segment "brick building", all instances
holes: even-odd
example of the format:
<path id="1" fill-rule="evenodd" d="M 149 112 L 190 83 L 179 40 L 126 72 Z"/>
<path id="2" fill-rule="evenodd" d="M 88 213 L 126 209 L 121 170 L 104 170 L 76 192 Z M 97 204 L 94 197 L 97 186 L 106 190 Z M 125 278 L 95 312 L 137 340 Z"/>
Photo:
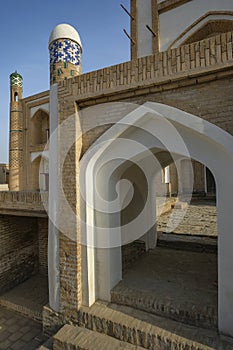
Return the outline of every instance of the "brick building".
<path id="1" fill-rule="evenodd" d="M 9 165 L 7 164 L 0 164 L 0 183 L 1 185 L 6 184 L 10 183 L 9 182 Z"/>
<path id="2" fill-rule="evenodd" d="M 52 334 L 66 323 L 72 323 L 135 345 L 150 349 L 170 349 L 168 342 L 180 349 L 184 346 L 205 349 L 207 345 L 220 344 L 216 329 L 223 335 L 233 337 L 232 229 L 233 225 L 232 205 L 233 197 L 232 177 L 233 165 L 233 100 L 231 91 L 233 84 L 233 7 L 229 2 L 205 1 L 191 0 L 131 0 L 131 32 L 129 36 L 131 45 L 131 60 L 114 66 L 82 74 L 82 45 L 78 32 L 67 24 L 57 25 L 49 37 L 50 67 L 50 90 L 26 98 L 22 97 L 23 77 L 17 72 L 11 74 L 10 140 L 10 171 L 9 180 L 10 192 L 0 194 L 0 218 L 1 262 L 4 267 L 0 270 L 1 292 L 5 292 L 38 273 L 48 278 L 49 301 L 38 318 L 42 320 L 45 332 Z M 190 314 L 178 306 L 175 312 L 173 306 L 160 305 L 158 300 L 152 305 L 143 306 L 145 311 L 193 325 L 199 335 L 210 327 L 212 343 L 194 343 L 186 336 L 163 332 L 154 319 L 149 322 L 145 315 L 134 313 L 133 306 L 141 301 L 132 301 L 131 310 L 115 309 L 113 289 L 122 281 L 123 259 L 123 244 L 143 242 L 147 251 L 154 250 L 157 242 L 155 219 L 156 197 L 174 195 L 183 200 L 194 193 L 205 195 L 216 193 L 218 210 L 218 286 L 215 316 L 210 307 L 200 313 L 197 305 Z M 76 329 L 67 325 L 54 339 L 54 349 L 63 349 L 63 342 L 75 341 Z M 116 185 L 124 178 L 133 185 L 134 193 L 131 205 L 127 202 L 131 192 Z M 117 192 L 122 200 L 120 204 L 128 203 L 117 212 L 110 205 L 115 199 Z M 168 21 L 172 23 L 169 34 L 166 29 Z M 146 299 L 146 293 L 137 298 Z M 63 340 L 69 332 L 70 339 Z M 17 255 L 10 255 L 17 248 Z"/>

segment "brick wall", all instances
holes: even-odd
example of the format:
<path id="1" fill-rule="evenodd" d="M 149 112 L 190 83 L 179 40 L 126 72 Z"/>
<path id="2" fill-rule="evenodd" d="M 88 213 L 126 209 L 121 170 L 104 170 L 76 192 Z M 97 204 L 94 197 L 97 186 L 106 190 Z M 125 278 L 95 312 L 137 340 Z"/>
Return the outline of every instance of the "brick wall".
<path id="1" fill-rule="evenodd" d="M 9 216 L 0 216 L 0 292 L 3 292 L 13 287 L 22 282 L 38 271 L 38 248 L 37 225 L 37 219 L 33 218 L 28 218 Z"/>
<path id="2" fill-rule="evenodd" d="M 19 210 L 32 211 L 44 213 L 45 212 L 44 203 L 47 208 L 48 198 L 48 193 L 46 192 L 42 193 L 30 191 L 14 192 L 16 191 L 9 191 L 5 192 L 1 192 L 0 195 L 0 209 L 14 209 Z"/>
<path id="3" fill-rule="evenodd" d="M 205 82 L 193 82 L 193 84 L 189 86 L 178 86 L 162 91 L 153 92 L 129 99 L 130 102 L 134 102 L 140 104 L 142 104 L 148 101 L 156 102 L 166 104 L 177 108 L 200 117 L 214 124 L 233 135 L 233 123 L 232 119 L 233 109 L 233 99 L 232 95 L 233 83 L 233 76 L 229 76 L 221 79 Z"/>
<path id="4" fill-rule="evenodd" d="M 70 231 L 71 218 L 66 203 L 67 200 L 74 212 L 79 215 L 80 209 L 80 195 L 78 186 L 79 172 L 79 161 L 82 149 L 80 140 L 72 146 L 67 154 L 64 164 L 62 175 L 63 177 L 63 189 L 66 196 L 66 199 L 61 198 L 59 210 L 59 217 L 67 229 L 66 235 L 60 232 L 60 244 L 59 248 L 60 260 L 60 311 L 71 315 L 72 311 L 77 309 L 80 305 L 82 301 L 81 276 L 81 243 L 80 245 L 81 225 L 75 217 L 72 221 L 73 226 Z M 63 96 L 60 95 L 59 112 L 59 125 L 70 116 L 76 113 L 76 104 L 65 100 Z M 74 121 L 67 126 L 64 136 L 60 131 L 60 138 L 58 154 L 61 158 L 67 145 L 63 142 L 64 138 L 72 139 L 76 136 L 77 124 L 76 126 L 77 120 L 72 120 Z"/>
<path id="5" fill-rule="evenodd" d="M 84 74 L 60 83 L 60 88 L 65 87 L 71 88 L 77 97 L 77 101 L 87 100 L 88 105 L 91 102 L 87 99 L 101 97 L 120 92 L 126 93 L 126 91 L 137 88 L 137 95 L 141 94 L 139 88 L 144 86 L 178 78 L 191 77 L 191 75 L 203 72 L 212 71 L 223 67 L 228 68 L 233 65 L 233 32 L 228 32 L 174 49 L 138 59 Z M 118 100 L 117 95 L 114 100 Z"/>

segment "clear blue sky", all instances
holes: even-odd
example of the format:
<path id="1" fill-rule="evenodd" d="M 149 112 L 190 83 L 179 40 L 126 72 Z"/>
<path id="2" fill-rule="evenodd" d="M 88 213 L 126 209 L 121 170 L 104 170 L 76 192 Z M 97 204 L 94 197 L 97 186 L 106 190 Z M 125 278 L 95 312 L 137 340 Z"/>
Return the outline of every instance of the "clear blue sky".
<path id="1" fill-rule="evenodd" d="M 130 0 L 103 0 L 99 1 L 93 0 L 39 0 L 37 1 L 25 0 L 18 1 L 13 0 L 1 3 L 0 19 L 1 45 L 0 78 L 0 163 L 8 162 L 9 96 L 9 75 L 16 70 L 23 76 L 24 82 L 23 93 L 24 97 L 49 89 L 49 72 L 48 39 L 53 27 L 60 23 L 68 23 L 74 26 L 78 30 L 82 40 L 83 48 L 83 72 L 88 72 L 93 70 L 129 60 L 130 56 L 130 46 L 129 41 L 122 31 L 125 27 L 129 32 L 129 18 L 120 7 L 120 3 L 124 3 L 125 7 L 129 8 Z"/>

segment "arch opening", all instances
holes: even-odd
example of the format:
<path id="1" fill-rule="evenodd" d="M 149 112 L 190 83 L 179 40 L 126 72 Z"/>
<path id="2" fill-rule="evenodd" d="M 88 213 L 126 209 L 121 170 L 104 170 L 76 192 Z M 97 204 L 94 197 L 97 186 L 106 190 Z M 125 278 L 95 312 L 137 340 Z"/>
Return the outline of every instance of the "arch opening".
<path id="1" fill-rule="evenodd" d="M 233 292 L 233 287 L 229 273 L 233 267 L 233 261 L 230 247 L 233 243 L 233 236 L 230 231 L 233 226 L 233 220 L 231 212 L 233 194 L 230 175 L 233 170 L 233 139 L 231 135 L 204 120 L 175 108 L 155 103 L 149 103 L 139 108 L 139 113 L 132 113 L 124 119 L 125 127 L 119 133 L 119 125 L 116 134 L 116 139 L 123 136 L 142 144 L 149 150 L 153 150 L 153 154 L 158 157 L 162 152 L 179 155 L 177 157 L 187 157 L 187 153 L 183 151 L 180 142 L 170 136 L 169 124 L 173 126 L 180 136 L 189 154 L 189 158 L 202 164 L 209 168 L 216 180 L 216 188 L 218 219 L 218 324 L 219 331 L 228 335 L 233 335 L 232 323 L 233 300 L 230 296 Z M 92 261 L 92 270 L 87 265 L 87 275 L 92 274 L 92 281 L 95 290 L 88 289 L 87 303 L 92 304 L 96 299 L 110 300 L 112 290 L 122 278 L 121 253 L 121 247 L 114 246 L 114 248 L 94 249 L 95 257 Z M 107 159 L 110 152 L 113 162 L 111 166 L 117 167 L 114 162 L 119 154 L 127 156 L 127 149 L 120 144 L 116 145 L 112 144 L 102 152 L 101 157 L 99 155 L 93 156 L 93 162 L 86 174 L 87 183 L 96 179 L 96 174 L 97 165 Z M 99 178 L 106 197 L 111 201 L 113 188 L 115 192 L 115 184 L 112 180 L 106 187 L 107 171 Z M 104 220 L 106 226 L 111 227 L 118 224 L 121 229 L 116 239 L 122 239 L 122 235 L 119 215 L 105 215 Z M 92 227 L 98 238 L 98 222 L 102 221 L 101 214 L 97 219 L 95 211 L 94 216 L 95 223 Z M 155 245 L 156 241 L 148 234 L 149 247 Z M 99 198 L 95 198 L 95 193 L 92 193 L 94 207 L 99 204 Z M 172 161 L 162 159 L 161 163 L 166 168 Z M 152 139 L 146 136 L 152 132 L 159 137 Z M 136 123 L 140 124 L 141 132 L 135 132 Z M 141 157 L 141 162 L 147 162 L 146 157 Z M 161 136 L 166 140 L 165 145 L 161 142 Z M 149 195 L 151 207 L 153 209 L 153 201 Z M 149 109 L 145 116 L 145 107 Z M 153 109 L 153 116 L 148 112 Z M 93 256 L 93 248 L 89 248 L 91 252 Z M 117 183 L 120 178 L 118 172 Z M 89 226 L 87 224 L 87 236 Z M 98 285 L 94 284 L 98 279 Z M 171 153 L 167 149 L 172 149 Z M 93 216 L 88 216 L 92 220 Z M 147 219 L 151 219 L 150 214 Z M 138 226 L 140 230 L 140 220 Z"/>
<path id="2" fill-rule="evenodd" d="M 33 161 L 31 165 L 31 189 L 37 191 L 48 191 L 49 189 L 49 164 L 48 159 L 45 158 L 41 156 L 37 156 Z"/>
<path id="3" fill-rule="evenodd" d="M 35 114 L 32 119 L 31 126 L 31 145 L 34 146 L 40 145 L 42 144 L 46 144 L 49 138 L 49 114 L 46 112 L 40 109 Z"/>
<path id="4" fill-rule="evenodd" d="M 190 204 L 185 201 L 190 193 L 189 178 L 193 175 L 188 173 L 187 159 L 172 154 L 176 164 L 163 153 L 157 156 L 163 167 L 157 171 L 150 178 L 151 183 L 148 187 L 144 180 L 139 181 L 139 176 L 133 165 L 123 173 L 122 177 L 127 179 L 134 184 L 134 196 L 131 203 L 121 213 L 121 235 L 128 235 L 128 227 L 124 230 L 124 225 L 134 219 L 143 208 L 147 200 L 147 196 L 151 194 L 151 203 L 145 216 L 145 221 L 148 220 L 146 214 L 151 216 L 154 209 L 156 214 L 156 223 L 140 237 L 121 247 L 122 265 L 122 280 L 111 291 L 111 302 L 132 307 L 193 325 L 216 328 L 218 323 L 218 283 L 216 205 L 214 200 L 207 197 L 203 190 L 198 193 L 193 191 Z M 180 166 L 182 171 L 178 171 L 179 182 L 175 185 L 180 187 L 178 193 L 171 197 L 167 192 L 168 187 L 162 182 L 161 170 L 170 166 Z M 193 190 L 199 185 L 204 189 L 204 174 L 194 172 Z M 173 182 L 178 180 L 171 175 L 166 179 L 173 186 Z M 203 180 L 200 184 L 195 183 L 195 177 L 202 175 Z M 198 163 L 200 171 L 204 172 L 204 166 Z M 201 314 L 201 321 L 196 321 L 199 316 Z M 210 311 L 207 315 L 206 308 Z"/>

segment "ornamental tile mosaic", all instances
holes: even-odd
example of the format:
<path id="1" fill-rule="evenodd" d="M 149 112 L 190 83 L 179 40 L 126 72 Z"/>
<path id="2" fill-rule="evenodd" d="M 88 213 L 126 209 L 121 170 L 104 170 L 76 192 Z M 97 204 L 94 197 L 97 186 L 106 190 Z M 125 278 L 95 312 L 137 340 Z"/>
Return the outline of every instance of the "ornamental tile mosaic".
<path id="1" fill-rule="evenodd" d="M 64 41 L 56 41 L 52 42 L 49 48 L 50 52 L 50 64 L 54 64 L 60 62 L 69 62 L 77 66 L 81 65 L 81 51 L 80 46 L 76 43 L 70 40 L 65 39 Z"/>
<path id="2" fill-rule="evenodd" d="M 11 83 L 11 85 L 14 86 L 22 87 L 22 78 L 18 75 L 13 75 L 10 77 Z"/>

